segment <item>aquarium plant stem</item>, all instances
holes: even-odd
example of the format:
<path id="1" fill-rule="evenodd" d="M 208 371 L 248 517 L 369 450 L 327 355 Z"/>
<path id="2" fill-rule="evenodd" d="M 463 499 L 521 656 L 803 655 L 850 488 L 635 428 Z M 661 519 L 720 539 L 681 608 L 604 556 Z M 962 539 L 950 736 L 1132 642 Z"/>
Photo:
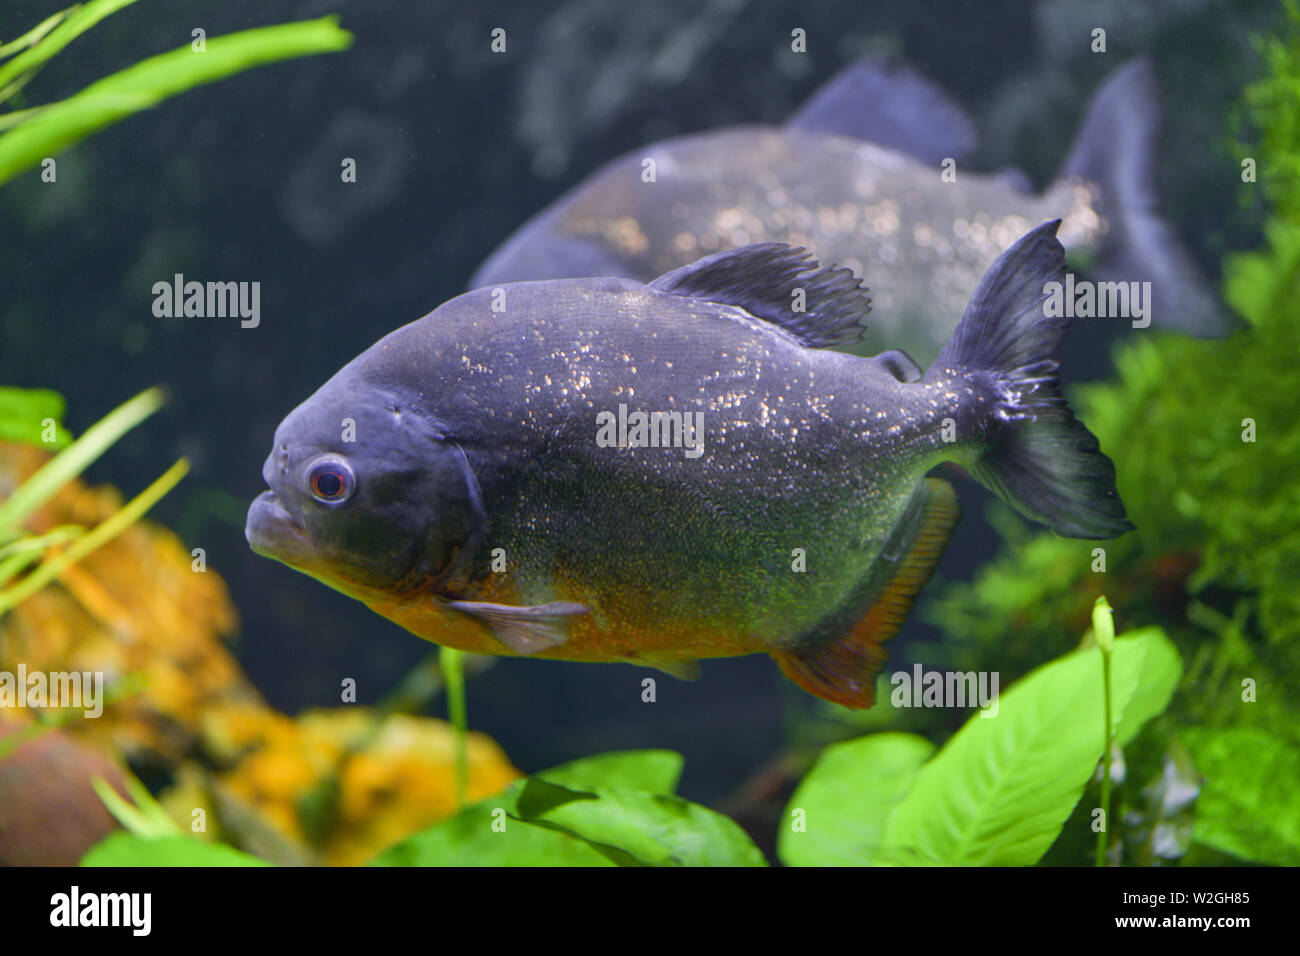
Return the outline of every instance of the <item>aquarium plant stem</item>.
<path id="1" fill-rule="evenodd" d="M 1106 856 L 1110 818 L 1110 806 L 1112 731 L 1111 658 L 1114 645 L 1114 629 L 1112 609 L 1103 595 L 1096 600 L 1093 613 L 1093 633 L 1102 655 L 1103 692 L 1104 704 L 1104 728 L 1102 761 L 1101 804 L 1103 825 L 1098 832 L 1095 865 L 1099 867 L 1106 865 Z"/>
<path id="2" fill-rule="evenodd" d="M 456 805 L 458 809 L 467 804 L 468 767 L 466 737 L 467 721 L 462 651 L 442 646 L 440 650 L 440 665 L 443 672 L 447 693 L 449 717 L 453 725 L 454 737 Z"/>

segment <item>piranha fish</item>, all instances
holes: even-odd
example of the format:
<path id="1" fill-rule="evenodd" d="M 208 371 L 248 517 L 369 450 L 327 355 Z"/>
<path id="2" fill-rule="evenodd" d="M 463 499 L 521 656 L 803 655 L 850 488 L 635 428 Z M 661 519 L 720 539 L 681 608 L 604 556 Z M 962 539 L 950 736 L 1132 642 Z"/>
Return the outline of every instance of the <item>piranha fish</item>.
<path id="1" fill-rule="evenodd" d="M 943 551 L 959 512 L 951 485 L 925 474 L 943 461 L 955 461 L 1022 513 L 1066 536 L 1110 538 L 1129 530 L 1109 459 L 1060 396 L 1056 355 L 1071 321 L 1044 308 L 1044 285 L 1064 274 L 1055 220 L 1033 230 L 999 258 L 976 290 L 955 333 L 926 375 L 900 351 L 866 358 L 826 348 L 858 339 L 871 304 L 862 282 L 846 269 L 820 266 L 805 250 L 765 243 L 710 256 L 644 284 L 621 277 L 536 281 L 465 293 L 383 338 L 346 365 L 281 422 L 262 473 L 269 488 L 250 505 L 245 533 L 253 550 L 311 575 L 430 642 L 479 653 L 644 664 L 688 677 L 702 659 L 768 652 L 788 677 L 815 695 L 853 707 L 870 707 L 884 650 Z M 790 306 L 802 289 L 805 310 Z"/>
<path id="2" fill-rule="evenodd" d="M 1012 169 L 988 176 L 967 170 L 961 158 L 975 148 L 975 125 L 940 91 L 910 70 L 871 58 L 851 65 L 824 85 L 783 127 L 741 126 L 664 140 L 611 161 L 520 227 L 476 271 L 469 288 L 543 278 L 617 275 L 646 281 L 714 252 L 772 240 L 806 248 L 818 258 L 873 277 L 872 292 L 880 319 L 858 350 L 862 355 L 898 347 L 927 367 L 951 334 L 964 305 L 992 261 L 1035 223 L 1060 216 L 1062 241 L 1082 261 L 1092 260 L 1092 281 L 1135 283 L 1142 300 L 1140 324 L 1209 336 L 1228 332 L 1225 313 L 1168 226 L 1157 216 L 1153 175 L 1158 109 L 1152 66 L 1142 59 L 1119 69 L 1094 96 L 1060 175 L 1041 195 L 1033 195 L 1024 174 Z"/>

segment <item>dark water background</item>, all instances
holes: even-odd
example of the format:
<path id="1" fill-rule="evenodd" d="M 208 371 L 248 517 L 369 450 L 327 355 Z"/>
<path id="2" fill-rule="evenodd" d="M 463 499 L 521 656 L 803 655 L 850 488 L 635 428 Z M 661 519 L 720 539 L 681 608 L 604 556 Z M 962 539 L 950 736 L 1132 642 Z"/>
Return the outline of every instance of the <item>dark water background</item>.
<path id="1" fill-rule="evenodd" d="M 1166 118 L 1158 176 L 1162 205 L 1201 266 L 1213 278 L 1224 250 L 1252 244 L 1251 217 L 1236 206 L 1237 160 L 1222 148 L 1226 109 L 1256 69 L 1248 34 L 1267 30 L 1280 8 L 1270 0 L 1095 0 L 829 3 L 570 0 L 561 3 L 397 2 L 393 0 L 143 2 L 84 35 L 27 88 L 28 104 L 57 98 L 144 57 L 188 44 L 196 26 L 210 35 L 335 12 L 357 39 L 351 51 L 264 68 L 196 90 L 112 128 L 58 158 L 58 184 L 44 185 L 34 170 L 0 188 L 0 383 L 57 388 L 69 398 L 68 425 L 79 431 L 122 400 L 154 382 L 170 386 L 172 404 L 107 455 L 89 474 L 133 494 L 182 454 L 194 462 L 193 475 L 154 511 L 226 577 L 244 622 L 236 651 L 255 684 L 281 710 L 337 705 L 341 679 L 356 678 L 361 703 L 375 703 L 431 646 L 302 575 L 251 554 L 242 536 L 244 509 L 261 487 L 260 469 L 278 420 L 344 363 L 385 333 L 456 295 L 479 262 L 519 223 L 609 159 L 650 140 L 742 122 L 779 122 L 821 82 L 862 52 L 892 52 L 950 92 L 979 121 L 981 170 L 1017 164 L 1042 186 L 1063 158 L 1088 95 L 1105 75 L 1138 52 L 1156 56 Z M 767 657 L 705 663 L 704 679 L 690 684 L 661 677 L 658 704 L 640 702 L 641 669 L 505 659 L 470 683 L 470 724 L 494 736 L 525 771 L 604 749 L 663 745 L 687 755 L 683 794 L 708 802 L 732 789 L 780 746 L 789 713 L 814 703 L 786 684 Z M 261 282 L 261 327 L 241 330 L 237 319 L 157 319 L 150 287 L 180 272 L 188 279 Z M 997 546 L 979 517 L 990 496 L 967 481 L 958 488 L 968 516 L 938 572 L 945 579 L 966 578 Z M 62 7 L 62 3 L 7 2 L 0 10 L 0 37 L 11 38 Z M 913 617 L 895 645 L 941 637 Z M 1088 52 L 1094 26 L 1108 28 L 1108 53 Z M 360 181 L 340 184 L 339 162 L 355 156 Z M 789 52 L 793 27 L 808 31 L 808 54 Z M 507 29 L 508 53 L 489 52 L 490 31 Z"/>

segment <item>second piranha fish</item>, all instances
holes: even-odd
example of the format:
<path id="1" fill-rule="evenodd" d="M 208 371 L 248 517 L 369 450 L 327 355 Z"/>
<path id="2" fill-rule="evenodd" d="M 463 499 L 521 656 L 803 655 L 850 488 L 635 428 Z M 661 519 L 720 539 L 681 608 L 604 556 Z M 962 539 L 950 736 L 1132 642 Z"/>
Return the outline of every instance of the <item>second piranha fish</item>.
<path id="1" fill-rule="evenodd" d="M 964 157 L 974 149 L 975 125 L 940 90 L 899 64 L 867 57 L 839 72 L 781 127 L 747 125 L 673 137 L 612 160 L 520 227 L 478 270 L 470 288 L 525 280 L 590 276 L 620 276 L 647 281 L 707 254 L 770 240 L 807 248 L 818 258 L 870 276 L 879 319 L 857 351 L 860 355 L 896 347 L 928 366 L 951 335 L 971 292 L 992 262 L 1035 223 L 1061 217 L 1060 239 L 1071 252 L 1093 261 L 1088 277 L 1126 289 L 1122 313 L 1138 324 L 1202 335 L 1226 334 L 1225 313 L 1166 223 L 1157 215 L 1156 138 L 1159 111 L 1154 67 L 1139 59 L 1117 70 L 1093 97 L 1059 177 L 1040 195 L 1033 195 L 1023 174 L 1011 169 L 990 176 L 967 170 Z"/>
<path id="2" fill-rule="evenodd" d="M 829 349 L 858 340 L 871 304 L 850 270 L 820 266 L 801 250 L 770 243 L 719 253 L 645 283 L 619 278 L 535 281 L 466 293 L 377 342 L 341 370 L 281 423 L 263 473 L 269 488 L 250 507 L 246 534 L 254 550 L 314 576 L 423 638 L 470 652 L 585 661 L 638 663 L 685 675 L 702 659 L 768 652 L 789 678 L 815 695 L 853 707 L 870 707 L 884 651 L 940 557 L 959 514 L 953 488 L 926 473 L 945 460 L 957 462 L 1022 513 L 1070 537 L 1110 538 L 1129 529 L 1109 461 L 1060 396 L 1055 361 L 1070 320 L 1044 313 L 1044 285 L 1064 275 L 1064 256 L 1053 221 L 1031 231 L 993 263 L 951 338 L 925 376 L 900 352 L 865 358 Z"/>

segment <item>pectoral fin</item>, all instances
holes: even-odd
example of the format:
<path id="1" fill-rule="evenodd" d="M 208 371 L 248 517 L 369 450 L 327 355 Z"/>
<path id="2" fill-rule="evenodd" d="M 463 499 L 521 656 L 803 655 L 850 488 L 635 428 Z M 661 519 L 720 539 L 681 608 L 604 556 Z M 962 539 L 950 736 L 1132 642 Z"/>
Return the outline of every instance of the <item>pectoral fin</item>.
<path id="1" fill-rule="evenodd" d="M 484 602 L 450 601 L 447 606 L 476 618 L 489 628 L 500 642 L 519 655 L 530 655 L 565 643 L 568 637 L 568 618 L 590 612 L 589 608 L 579 603 L 559 601 L 537 606 L 511 606 Z"/>
<path id="2" fill-rule="evenodd" d="M 924 587 L 943 553 L 960 514 L 952 485 L 940 479 L 926 478 L 894 540 L 887 545 L 880 560 L 887 563 L 887 577 L 880 581 L 863 616 L 847 622 L 844 630 L 831 634 L 826 642 L 799 651 L 777 652 L 772 655 L 787 678 L 818 697 L 853 708 L 870 708 L 874 702 L 875 679 L 887 659 L 883 644 L 896 634 L 920 590 Z"/>

